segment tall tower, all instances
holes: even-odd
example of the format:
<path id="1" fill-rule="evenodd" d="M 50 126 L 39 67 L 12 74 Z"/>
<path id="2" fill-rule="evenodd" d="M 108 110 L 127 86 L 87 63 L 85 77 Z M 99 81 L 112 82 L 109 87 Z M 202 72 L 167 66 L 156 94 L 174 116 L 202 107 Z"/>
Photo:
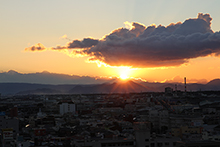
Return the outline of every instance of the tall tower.
<path id="1" fill-rule="evenodd" d="M 184 77 L 185 89 L 185 94 L 186 92 L 186 77 Z"/>

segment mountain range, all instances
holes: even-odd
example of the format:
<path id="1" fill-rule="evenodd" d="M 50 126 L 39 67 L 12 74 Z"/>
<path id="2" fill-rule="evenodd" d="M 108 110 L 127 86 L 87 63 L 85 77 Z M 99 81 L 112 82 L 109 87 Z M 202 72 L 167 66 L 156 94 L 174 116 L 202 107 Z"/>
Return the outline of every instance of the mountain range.
<path id="1" fill-rule="evenodd" d="M 4 72 L 0 73 L 0 83 L 28 83 L 47 84 L 100 84 L 106 82 L 108 82 L 114 80 L 114 79 L 101 78 L 86 76 L 71 75 L 63 74 L 51 73 L 46 71 L 34 73 L 29 73 L 25 74 L 17 72 L 13 70 L 9 70 L 8 72 Z"/>
<path id="2" fill-rule="evenodd" d="M 146 86 L 140 84 L 132 81 L 127 81 L 125 82 L 119 82 L 98 84 L 78 85 L 71 84 L 67 85 L 60 85 L 40 84 L 20 83 L 0 83 L 0 93 L 2 93 L 2 95 L 15 94 L 19 94 L 23 95 L 30 94 L 84 94 L 103 93 L 120 93 L 139 92 L 143 92 L 152 91 L 151 89 Z"/>
<path id="3" fill-rule="evenodd" d="M 22 74 L 11 70 L 11 71 L 0 73 L 0 92 L 2 95 L 6 95 L 23 94 L 21 95 L 30 94 L 82 94 L 105 93 L 118 93 L 141 92 L 163 92 L 166 87 L 170 87 L 174 89 L 176 84 L 177 90 L 184 91 L 185 87 L 184 83 L 154 83 L 139 81 L 133 81 L 129 80 L 127 81 L 123 81 L 116 79 L 100 79 L 86 76 L 82 77 L 78 76 L 72 76 L 61 74 L 55 74 L 47 72 L 27 74 Z M 200 91 L 198 90 L 207 91 L 220 91 L 220 79 L 214 79 L 206 84 L 190 83 L 187 84 L 187 91 Z"/>

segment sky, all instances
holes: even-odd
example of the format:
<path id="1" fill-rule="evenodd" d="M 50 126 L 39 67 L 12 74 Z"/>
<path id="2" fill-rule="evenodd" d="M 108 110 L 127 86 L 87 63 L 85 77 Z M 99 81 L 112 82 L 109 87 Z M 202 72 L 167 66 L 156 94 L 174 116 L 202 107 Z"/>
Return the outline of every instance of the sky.
<path id="1" fill-rule="evenodd" d="M 31 73 L 47 71 L 53 73 L 59 73 L 73 75 L 99 77 L 110 77 L 137 78 L 152 82 L 182 82 L 185 76 L 189 82 L 205 83 L 213 79 L 220 78 L 220 17 L 219 0 L 212 0 L 208 1 L 202 0 L 186 0 L 182 1 L 176 0 L 113 0 L 109 1 L 97 0 L 84 0 L 80 1 L 70 0 L 40 0 L 36 1 L 25 0 L 21 1 L 0 1 L 0 25 L 1 29 L 0 36 L 0 72 L 6 72 L 10 70 L 14 70 L 21 73 Z"/>

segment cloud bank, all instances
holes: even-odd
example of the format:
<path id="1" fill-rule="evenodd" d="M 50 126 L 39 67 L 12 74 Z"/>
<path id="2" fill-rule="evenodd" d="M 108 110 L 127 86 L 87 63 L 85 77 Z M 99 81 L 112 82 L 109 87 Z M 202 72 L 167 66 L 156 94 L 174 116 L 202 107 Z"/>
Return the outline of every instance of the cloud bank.
<path id="1" fill-rule="evenodd" d="M 64 46 L 59 46 L 50 48 L 48 49 L 55 50 L 70 49 L 74 55 L 79 55 L 88 56 L 89 61 L 101 62 L 111 66 L 128 66 L 140 68 L 157 67 L 178 66 L 182 64 L 187 63 L 189 59 L 211 55 L 219 55 L 220 51 L 220 32 L 213 32 L 211 28 L 211 21 L 212 19 L 209 14 L 198 13 L 197 18 L 192 18 L 185 20 L 182 24 L 181 22 L 175 23 L 171 23 L 170 25 L 166 26 L 159 25 L 159 26 L 152 25 L 148 26 L 135 22 L 131 23 L 132 27 L 130 29 L 124 28 L 120 28 L 113 30 L 110 34 L 106 35 L 101 39 L 85 38 L 82 40 L 74 40 L 68 43 Z M 32 46 L 24 50 L 31 51 L 38 51 L 45 50 L 45 48 L 40 46 L 41 47 Z"/>

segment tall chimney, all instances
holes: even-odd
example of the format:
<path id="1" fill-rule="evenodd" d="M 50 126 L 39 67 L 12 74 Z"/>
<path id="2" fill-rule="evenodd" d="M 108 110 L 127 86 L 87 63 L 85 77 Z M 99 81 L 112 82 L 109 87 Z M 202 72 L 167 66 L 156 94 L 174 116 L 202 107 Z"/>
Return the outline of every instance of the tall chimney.
<path id="1" fill-rule="evenodd" d="M 184 77 L 185 89 L 185 94 L 186 92 L 186 77 Z"/>

